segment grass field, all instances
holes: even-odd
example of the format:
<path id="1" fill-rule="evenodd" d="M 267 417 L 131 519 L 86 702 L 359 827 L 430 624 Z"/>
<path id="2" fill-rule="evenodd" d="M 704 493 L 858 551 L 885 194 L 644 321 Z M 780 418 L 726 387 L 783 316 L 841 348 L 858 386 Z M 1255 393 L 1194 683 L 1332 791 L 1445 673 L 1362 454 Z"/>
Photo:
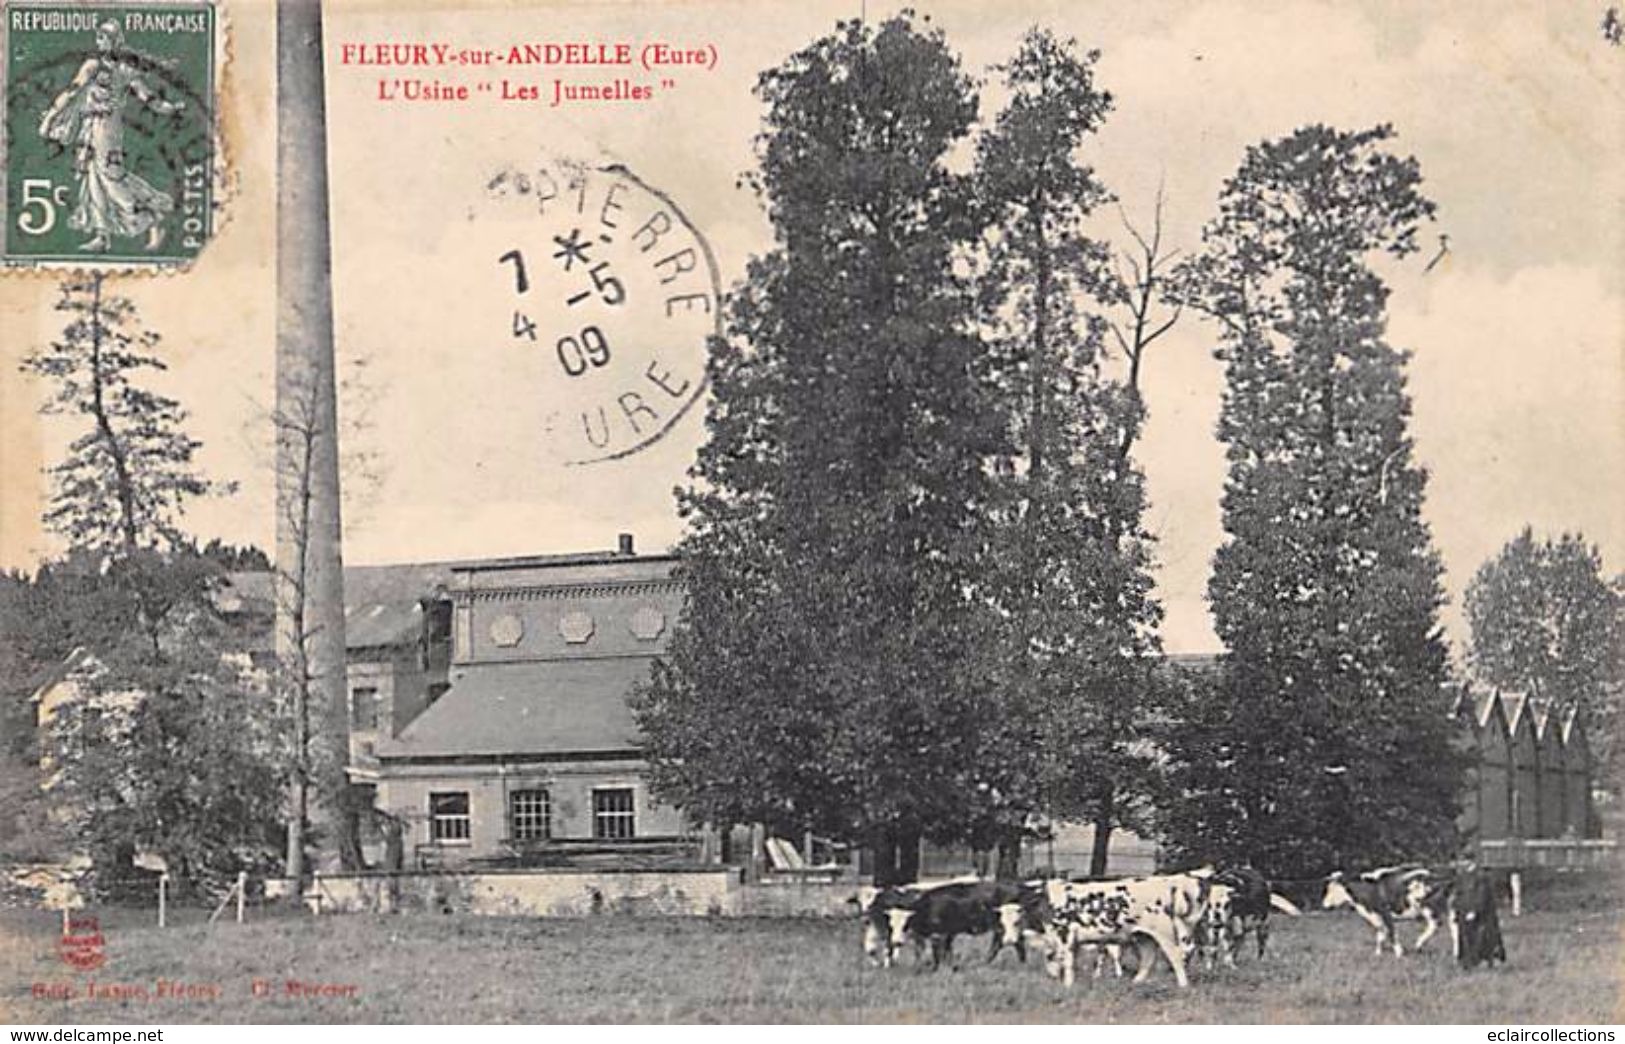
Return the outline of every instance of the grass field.
<path id="1" fill-rule="evenodd" d="M 90 975 L 74 972 L 56 953 L 59 918 L 40 911 L 0 910 L 0 1015 L 16 1022 L 775 1022 L 1401 1022 L 1565 1025 L 1625 1022 L 1625 907 L 1617 882 L 1532 890 L 1522 919 L 1503 915 L 1510 964 L 1492 971 L 1461 972 L 1448 960 L 1448 933 L 1441 931 L 1423 955 L 1376 960 L 1370 931 L 1347 911 L 1276 920 L 1270 956 L 1261 964 L 1248 954 L 1236 970 L 1195 971 L 1191 989 L 1179 991 L 1165 967 L 1145 983 L 1082 980 L 1070 993 L 1007 951 L 991 967 L 980 964 L 985 939 L 961 940 L 958 972 L 869 968 L 860 955 L 854 922 L 604 917 L 569 921 L 422 915 L 366 916 L 254 915 L 247 924 L 205 924 L 200 913 L 183 912 L 180 924 L 157 930 L 150 910 L 96 910 L 106 942 L 106 965 Z M 341 992 L 337 995 L 288 996 L 289 979 Z M 69 990 L 68 1000 L 35 996 L 35 984 Z M 252 996 L 256 978 L 269 984 L 270 996 Z M 131 996 L 104 995 L 114 986 L 144 991 Z"/>

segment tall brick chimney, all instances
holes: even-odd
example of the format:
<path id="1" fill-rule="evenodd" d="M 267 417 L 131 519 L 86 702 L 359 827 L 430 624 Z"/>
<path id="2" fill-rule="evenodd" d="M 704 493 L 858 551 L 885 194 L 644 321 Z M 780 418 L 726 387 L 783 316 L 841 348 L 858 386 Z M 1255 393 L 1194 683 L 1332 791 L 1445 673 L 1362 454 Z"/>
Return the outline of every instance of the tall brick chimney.
<path id="1" fill-rule="evenodd" d="M 618 534 L 618 553 L 622 556 L 630 557 L 635 555 L 633 533 L 622 533 Z"/>

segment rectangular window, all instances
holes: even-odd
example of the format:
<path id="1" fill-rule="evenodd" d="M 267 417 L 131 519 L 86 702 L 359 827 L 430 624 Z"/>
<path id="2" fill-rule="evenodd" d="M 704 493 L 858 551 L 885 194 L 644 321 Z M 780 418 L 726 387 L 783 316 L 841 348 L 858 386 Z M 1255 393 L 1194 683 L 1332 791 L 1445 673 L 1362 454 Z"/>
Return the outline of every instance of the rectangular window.
<path id="1" fill-rule="evenodd" d="M 430 818 L 430 837 L 432 842 L 467 842 L 471 835 L 471 820 L 469 796 L 468 792 L 436 792 L 429 795 Z"/>
<path id="2" fill-rule="evenodd" d="M 352 716 L 353 728 L 360 730 L 375 730 L 378 726 L 378 689 L 374 687 L 357 687 L 352 690 Z"/>
<path id="3" fill-rule="evenodd" d="M 593 790 L 594 828 L 594 837 L 598 839 L 628 839 L 635 836 L 634 801 L 631 788 Z"/>
<path id="4" fill-rule="evenodd" d="M 548 791 L 544 789 L 517 790 L 510 794 L 510 826 L 512 839 L 516 841 L 544 840 L 550 837 L 550 799 Z"/>

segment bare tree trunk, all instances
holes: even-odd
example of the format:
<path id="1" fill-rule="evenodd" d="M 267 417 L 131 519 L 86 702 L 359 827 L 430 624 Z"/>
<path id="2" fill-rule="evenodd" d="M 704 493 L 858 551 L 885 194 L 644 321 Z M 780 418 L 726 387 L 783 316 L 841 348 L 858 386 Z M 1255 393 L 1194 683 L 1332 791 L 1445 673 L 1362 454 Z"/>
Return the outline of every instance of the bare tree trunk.
<path id="1" fill-rule="evenodd" d="M 904 883 L 899 874 L 898 865 L 898 835 L 895 828 L 888 826 L 874 831 L 874 839 L 871 845 L 873 860 L 873 885 L 882 888 Z"/>
<path id="2" fill-rule="evenodd" d="M 1103 878 L 1107 872 L 1110 840 L 1114 825 L 1116 793 L 1114 784 L 1107 782 L 1096 809 L 1093 823 L 1094 829 L 1090 866 L 1090 876 L 1096 878 Z"/>
<path id="3" fill-rule="evenodd" d="M 906 884 L 916 882 L 920 877 L 921 833 L 917 828 L 906 828 L 897 833 L 897 882 Z"/>
<path id="4" fill-rule="evenodd" d="M 307 788 L 296 781 L 290 804 L 288 876 L 302 876 L 304 839 L 299 807 L 314 796 L 343 856 L 354 851 L 353 818 L 342 813 L 348 742 L 336 405 L 334 365 L 321 0 L 279 0 L 277 20 L 278 103 L 277 254 L 278 314 L 277 393 L 279 411 L 307 391 L 310 403 L 308 447 L 282 429 L 278 436 L 278 650 L 283 662 L 303 661 L 308 668 L 296 682 L 304 691 L 304 722 L 321 756 L 316 762 L 323 777 Z"/>
<path id="5" fill-rule="evenodd" d="M 1011 830 L 1001 837 L 998 844 L 998 857 L 995 873 L 996 879 L 1003 881 L 1018 880 L 1021 876 L 1022 833 L 1018 830 Z"/>

